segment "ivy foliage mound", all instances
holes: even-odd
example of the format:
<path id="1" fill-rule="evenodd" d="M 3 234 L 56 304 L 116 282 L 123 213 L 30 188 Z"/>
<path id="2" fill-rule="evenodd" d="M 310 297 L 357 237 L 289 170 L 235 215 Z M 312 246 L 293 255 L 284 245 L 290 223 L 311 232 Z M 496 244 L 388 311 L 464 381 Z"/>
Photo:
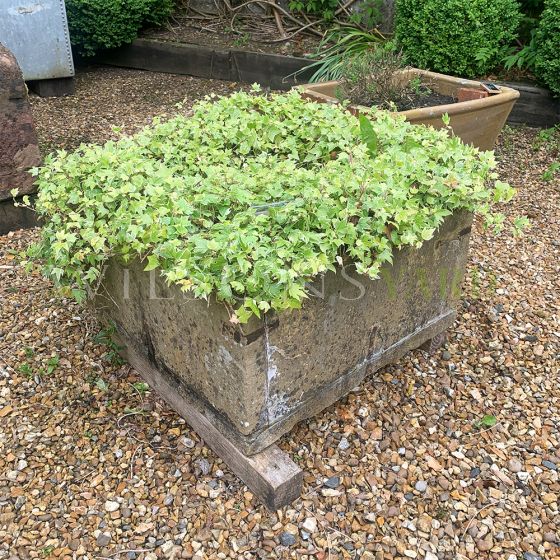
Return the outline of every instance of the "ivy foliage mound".
<path id="1" fill-rule="evenodd" d="M 500 64 L 508 47 L 516 38 L 521 16 L 518 0 L 398 0 L 396 15 L 395 38 L 410 64 L 422 68 L 464 77 L 482 77 L 494 69 Z"/>
<path id="2" fill-rule="evenodd" d="M 44 261 L 44 272 L 57 283 L 70 286 L 78 299 L 101 278 L 105 260 L 116 256 L 125 262 L 141 258 L 148 270 L 158 268 L 167 280 L 203 299 L 213 295 L 230 305 L 241 322 L 264 311 L 299 307 L 306 296 L 306 283 L 344 260 L 351 260 L 359 272 L 376 279 L 382 263 L 391 262 L 394 248 L 420 245 L 431 237 L 447 215 L 462 207 L 489 215 L 492 202 L 508 199 L 514 193 L 509 186 L 496 180 L 494 155 L 465 145 L 457 138 L 449 138 L 446 131 L 411 125 L 392 113 L 371 110 L 368 117 L 357 118 L 338 106 L 308 102 L 296 92 L 273 95 L 238 93 L 216 100 L 208 99 L 195 106 L 192 114 L 153 124 L 136 135 L 103 145 L 84 145 L 72 154 L 62 151 L 48 157 L 38 173 L 39 196 L 35 208 L 45 220 L 41 241 L 29 254 Z"/>
<path id="3" fill-rule="evenodd" d="M 174 0 L 66 0 L 66 8 L 71 42 L 82 56 L 92 56 L 101 50 L 117 47 L 133 41 L 144 24 L 162 25 L 170 16 L 174 6 Z"/>

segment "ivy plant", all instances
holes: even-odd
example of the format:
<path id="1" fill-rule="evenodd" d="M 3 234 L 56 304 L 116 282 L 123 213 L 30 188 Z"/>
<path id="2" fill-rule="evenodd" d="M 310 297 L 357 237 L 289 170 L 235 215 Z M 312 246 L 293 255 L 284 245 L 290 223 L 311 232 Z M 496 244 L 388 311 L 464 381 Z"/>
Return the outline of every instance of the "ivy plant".
<path id="1" fill-rule="evenodd" d="M 228 305 L 234 321 L 243 322 L 266 311 L 299 308 L 306 296 L 306 282 L 343 262 L 352 262 L 359 273 L 376 278 L 383 263 L 391 263 L 394 250 L 406 246 L 418 247 L 431 238 L 446 217 L 460 208 L 478 212 L 499 224 L 503 219 L 492 214 L 492 204 L 510 199 L 514 190 L 496 178 L 494 154 L 465 145 L 446 131 L 410 124 L 394 113 L 371 109 L 358 119 L 340 106 L 306 101 L 297 90 L 283 94 L 264 94 L 257 90 L 199 102 L 190 115 L 179 115 L 165 122 L 156 121 L 136 135 L 101 145 L 83 145 L 73 153 L 62 151 L 48 156 L 43 167 L 35 170 L 39 191 L 35 209 L 44 220 L 41 241 L 28 251 L 32 259 L 42 259 L 46 275 L 81 299 L 99 283 L 107 259 L 118 258 L 124 263 L 140 258 L 147 270 L 157 269 L 170 282 L 200 298 L 214 296 Z"/>

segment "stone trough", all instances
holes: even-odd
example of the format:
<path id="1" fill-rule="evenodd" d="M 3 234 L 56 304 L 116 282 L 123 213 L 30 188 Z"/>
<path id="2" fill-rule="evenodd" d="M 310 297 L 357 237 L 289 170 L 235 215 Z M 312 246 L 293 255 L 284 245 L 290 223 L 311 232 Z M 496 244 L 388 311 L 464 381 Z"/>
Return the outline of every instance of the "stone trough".
<path id="1" fill-rule="evenodd" d="M 301 471 L 273 444 L 299 421 L 316 414 L 345 395 L 368 375 L 412 349 L 440 336 L 452 324 L 466 263 L 472 216 L 463 211 L 447 218 L 433 238 L 418 249 L 407 248 L 395 253 L 393 265 L 383 267 L 380 279 L 374 281 L 357 274 L 350 265 L 328 273 L 309 287 L 311 295 L 300 310 L 267 315 L 261 320 L 254 318 L 246 325 L 232 325 L 226 306 L 214 301 L 207 302 L 187 296 L 176 286 L 168 286 L 156 271 L 144 272 L 140 262 L 124 265 L 114 260 L 109 262 L 95 306 L 115 324 L 127 358 L 161 396 L 168 401 L 271 509 L 281 508 L 300 494 Z"/>

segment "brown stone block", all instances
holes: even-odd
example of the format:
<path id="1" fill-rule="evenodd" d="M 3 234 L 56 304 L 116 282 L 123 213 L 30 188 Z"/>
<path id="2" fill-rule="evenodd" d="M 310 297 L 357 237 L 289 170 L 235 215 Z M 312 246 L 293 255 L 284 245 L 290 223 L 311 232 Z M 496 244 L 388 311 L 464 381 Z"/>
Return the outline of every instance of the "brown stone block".
<path id="1" fill-rule="evenodd" d="M 0 201 L 11 198 L 10 190 L 18 187 L 20 194 L 27 194 L 34 191 L 34 178 L 28 173 L 29 169 L 40 164 L 41 160 L 36 132 L 34 126 L 25 83 L 17 61 L 12 53 L 0 43 Z"/>

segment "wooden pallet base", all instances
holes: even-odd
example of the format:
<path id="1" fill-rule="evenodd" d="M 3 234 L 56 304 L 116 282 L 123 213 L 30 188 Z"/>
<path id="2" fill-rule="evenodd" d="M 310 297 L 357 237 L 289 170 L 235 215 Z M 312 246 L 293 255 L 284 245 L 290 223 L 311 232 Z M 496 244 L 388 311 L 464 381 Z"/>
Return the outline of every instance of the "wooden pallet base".
<path id="1" fill-rule="evenodd" d="M 73 77 L 69 77 L 65 78 L 57 78 L 42 80 L 29 81 L 28 83 L 29 89 L 41 97 L 58 97 L 74 95 L 75 91 L 75 83 Z"/>
<path id="2" fill-rule="evenodd" d="M 137 370 L 155 392 L 161 396 L 168 404 L 178 412 L 206 443 L 249 488 L 269 510 L 275 511 L 289 504 L 300 496 L 304 472 L 275 444 L 252 456 L 246 456 L 229 440 L 215 428 L 203 414 L 171 385 L 164 375 L 137 351 L 128 346 L 122 352 L 128 362 Z"/>

